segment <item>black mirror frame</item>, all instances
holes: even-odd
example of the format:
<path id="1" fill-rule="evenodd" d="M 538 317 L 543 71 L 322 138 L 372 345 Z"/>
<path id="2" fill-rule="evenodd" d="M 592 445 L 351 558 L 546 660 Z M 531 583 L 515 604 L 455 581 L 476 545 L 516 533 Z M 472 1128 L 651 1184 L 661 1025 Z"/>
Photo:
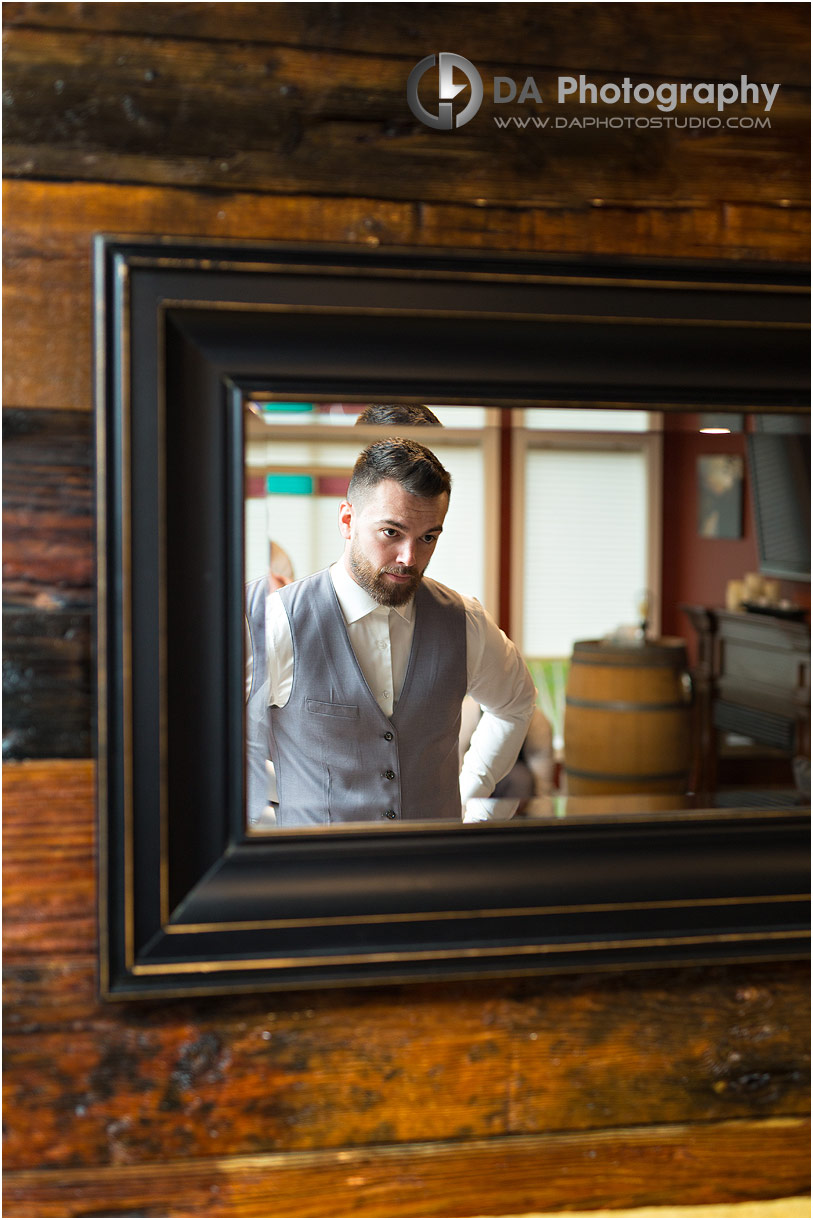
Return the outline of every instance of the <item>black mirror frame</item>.
<path id="1" fill-rule="evenodd" d="M 95 246 L 99 598 L 98 685 L 101 993 L 111 999 L 667 965 L 807 955 L 809 811 L 713 811 L 476 826 L 354 828 L 251 838 L 244 830 L 242 598 L 242 403 L 245 392 L 265 386 L 297 398 L 471 402 L 497 406 L 554 405 L 789 411 L 809 410 L 807 275 L 796 267 L 560 260 L 510 255 L 102 237 Z"/>

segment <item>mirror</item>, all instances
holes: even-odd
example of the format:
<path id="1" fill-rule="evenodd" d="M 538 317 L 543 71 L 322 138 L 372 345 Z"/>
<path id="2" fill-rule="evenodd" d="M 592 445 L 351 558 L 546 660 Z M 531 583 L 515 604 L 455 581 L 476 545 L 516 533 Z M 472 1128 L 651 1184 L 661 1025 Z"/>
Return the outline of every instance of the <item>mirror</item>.
<path id="1" fill-rule="evenodd" d="M 365 403 L 282 401 L 271 393 L 256 393 L 245 400 L 245 571 L 255 619 L 271 591 L 337 562 L 344 545 L 338 530 L 338 504 L 344 499 L 354 461 L 363 447 L 397 433 L 429 445 L 452 475 L 453 492 L 441 540 L 426 575 L 478 599 L 518 644 L 537 687 L 537 706 L 517 760 L 492 797 L 472 801 L 464 811 L 465 823 L 575 814 L 762 804 L 791 808 L 809 802 L 809 752 L 802 732 L 780 746 L 740 732 L 720 734 L 728 772 L 713 792 L 702 786 L 690 671 L 698 662 L 698 641 L 684 602 L 723 608 L 748 569 L 767 566 L 757 552 L 757 535 L 776 531 L 774 498 L 756 493 L 781 467 L 797 471 L 785 480 L 782 527 L 787 549 L 795 538 L 799 559 L 781 581 L 750 572 L 756 602 L 747 611 L 803 624 L 809 607 L 809 507 L 810 485 L 807 421 L 796 417 L 720 413 L 713 422 L 696 413 L 528 408 L 503 417 L 491 408 L 431 405 L 433 428 L 364 423 Z M 270 802 L 248 812 L 251 834 L 280 831 L 275 814 L 277 795 L 273 763 L 267 762 Z M 712 576 L 663 577 L 664 562 L 679 546 L 686 566 L 715 565 Z M 464 705 L 460 735 L 461 762 L 480 712 L 470 697 Z M 264 637 L 264 627 L 246 632 L 247 694 L 255 682 L 254 651 Z M 685 487 L 664 497 L 665 470 L 678 462 L 688 474 Z M 802 692 L 791 683 L 784 693 L 789 702 Z M 760 656 L 745 660 L 756 679 Z M 511 589 L 511 602 L 498 596 L 501 584 Z M 460 822 L 460 813 L 450 809 L 447 821 Z M 503 501 L 501 482 L 514 489 Z"/>
<path id="2" fill-rule="evenodd" d="M 111 999 L 737 960 L 807 954 L 809 812 L 796 807 L 662 808 L 646 793 L 635 808 L 615 811 L 606 792 L 589 813 L 551 811 L 467 826 L 441 821 L 254 834 L 245 828 L 244 417 L 248 401 L 311 403 L 427 402 L 493 412 L 481 434 L 497 437 L 501 477 L 513 448 L 512 413 L 534 409 L 658 411 L 668 424 L 677 411 L 779 413 L 808 418 L 807 278 L 795 268 L 710 264 L 566 263 L 553 258 L 426 251 L 255 245 L 100 237 L 95 250 L 99 573 L 98 658 L 100 917 L 100 991 Z M 739 700 L 736 667 L 755 644 L 759 615 L 714 613 L 700 594 L 687 611 L 697 637 L 696 696 L 704 751 L 718 733 L 796 730 L 809 708 L 809 659 L 795 647 L 794 624 L 770 620 L 784 668 L 801 690 L 790 718 L 775 700 L 754 723 L 753 707 Z M 498 514 L 485 520 L 498 542 L 483 566 L 483 596 L 522 640 L 534 617 L 506 574 L 505 514 L 522 481 L 502 479 Z M 663 463 L 665 505 L 696 489 L 681 463 Z M 679 545 L 663 555 L 663 590 L 685 558 Z M 646 608 L 655 630 L 672 633 L 664 613 L 679 597 Z M 640 600 L 607 618 L 609 627 L 642 613 Z M 714 757 L 706 750 L 703 786 L 715 788 Z M 556 487 L 547 476 L 525 480 L 528 493 Z M 721 654 L 732 660 L 732 670 L 715 670 Z"/>

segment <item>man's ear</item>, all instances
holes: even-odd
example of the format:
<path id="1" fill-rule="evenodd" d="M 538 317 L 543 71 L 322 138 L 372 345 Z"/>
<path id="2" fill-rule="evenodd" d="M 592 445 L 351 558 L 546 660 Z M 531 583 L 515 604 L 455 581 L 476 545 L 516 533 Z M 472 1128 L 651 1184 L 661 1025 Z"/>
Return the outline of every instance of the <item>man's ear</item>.
<path id="1" fill-rule="evenodd" d="M 343 501 L 339 508 L 339 527 L 341 536 L 348 541 L 351 537 L 352 527 L 354 512 L 352 504 L 348 501 Z"/>

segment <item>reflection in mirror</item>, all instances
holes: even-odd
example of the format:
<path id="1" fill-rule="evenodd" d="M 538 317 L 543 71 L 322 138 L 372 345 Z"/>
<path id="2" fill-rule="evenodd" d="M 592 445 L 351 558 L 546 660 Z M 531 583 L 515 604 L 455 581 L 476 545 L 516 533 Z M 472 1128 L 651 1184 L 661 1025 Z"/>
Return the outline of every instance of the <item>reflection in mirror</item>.
<path id="1" fill-rule="evenodd" d="M 272 747 L 265 733 L 269 593 L 332 566 L 345 550 L 339 515 L 355 460 L 363 447 L 397 433 L 429 446 L 452 477 L 453 491 L 427 576 L 478 601 L 520 649 L 536 687 L 535 707 L 515 763 L 491 794 L 449 808 L 449 822 L 501 822 L 521 818 L 637 813 L 716 806 L 809 804 L 809 417 L 716 415 L 541 408 L 515 411 L 431 404 L 440 427 L 374 425 L 359 419 L 367 403 L 281 402 L 270 394 L 253 394 L 245 403 L 246 734 L 249 746 L 248 819 L 252 834 L 288 829 L 280 810 Z M 482 711 L 468 696 L 462 707 L 457 759 L 462 765 Z M 404 813 L 376 823 L 384 833 L 423 816 Z M 251 752 L 262 738 L 264 777 L 252 779 Z M 344 719 L 349 764 L 354 751 L 354 728 Z"/>

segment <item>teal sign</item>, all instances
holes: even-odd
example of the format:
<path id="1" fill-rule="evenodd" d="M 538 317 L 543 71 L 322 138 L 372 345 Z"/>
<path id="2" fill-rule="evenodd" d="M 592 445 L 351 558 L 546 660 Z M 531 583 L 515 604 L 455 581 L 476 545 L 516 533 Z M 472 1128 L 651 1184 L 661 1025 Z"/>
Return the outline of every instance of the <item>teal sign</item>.
<path id="1" fill-rule="evenodd" d="M 313 495 L 313 477 L 308 475 L 288 474 L 274 474 L 266 476 L 266 495 Z"/>

